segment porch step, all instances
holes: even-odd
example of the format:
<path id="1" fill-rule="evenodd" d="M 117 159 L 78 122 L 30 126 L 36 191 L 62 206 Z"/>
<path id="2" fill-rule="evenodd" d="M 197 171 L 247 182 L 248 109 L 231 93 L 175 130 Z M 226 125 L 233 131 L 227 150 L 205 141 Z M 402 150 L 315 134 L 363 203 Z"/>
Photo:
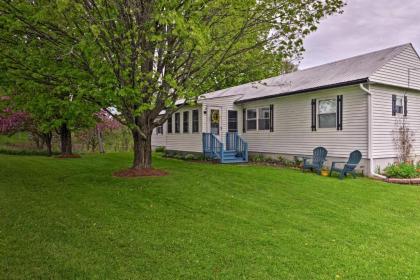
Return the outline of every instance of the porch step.
<path id="1" fill-rule="evenodd" d="M 224 151 L 224 156 L 236 156 L 237 152 L 234 150 L 228 150 Z"/>
<path id="2" fill-rule="evenodd" d="M 203 154 L 206 159 L 211 159 L 219 161 L 221 163 L 227 163 L 225 164 L 234 163 L 244 163 L 248 161 L 248 144 L 236 133 L 226 133 L 226 151 L 224 148 L 224 143 L 215 135 L 211 133 L 203 133 L 202 137 L 203 149 Z"/>
<path id="3" fill-rule="evenodd" d="M 225 158 L 220 162 L 224 164 L 239 163 L 245 163 L 248 162 L 243 159 L 244 158 L 237 157 L 233 157 L 235 158 Z"/>
<path id="4" fill-rule="evenodd" d="M 224 151 L 222 163 L 242 163 L 246 162 L 242 157 L 238 157 L 237 154 L 237 152 L 233 150 L 234 151 L 228 151 L 230 150 Z"/>

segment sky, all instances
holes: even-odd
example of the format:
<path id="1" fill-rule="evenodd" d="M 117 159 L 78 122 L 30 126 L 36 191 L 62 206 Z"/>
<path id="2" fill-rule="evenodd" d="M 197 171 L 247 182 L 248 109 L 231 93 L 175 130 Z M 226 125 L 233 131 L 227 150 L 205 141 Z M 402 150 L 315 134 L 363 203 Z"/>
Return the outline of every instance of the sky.
<path id="1" fill-rule="evenodd" d="M 344 13 L 330 16 L 322 20 L 317 31 L 309 35 L 304 42 L 305 52 L 299 68 L 303 69 L 373 51 L 407 43 L 412 43 L 418 52 L 420 51 L 420 0 L 347 0 L 347 4 L 344 8 Z"/>

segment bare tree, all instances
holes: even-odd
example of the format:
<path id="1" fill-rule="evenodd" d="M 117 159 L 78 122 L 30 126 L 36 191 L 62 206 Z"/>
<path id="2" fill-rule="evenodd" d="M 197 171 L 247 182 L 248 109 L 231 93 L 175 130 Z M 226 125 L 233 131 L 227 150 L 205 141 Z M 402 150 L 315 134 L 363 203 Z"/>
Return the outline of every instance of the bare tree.
<path id="1" fill-rule="evenodd" d="M 402 117 L 396 119 L 395 125 L 396 129 L 392 132 L 395 134 L 393 138 L 397 153 L 398 161 L 406 163 L 410 161 L 412 156 L 413 150 L 413 144 L 415 141 L 415 133 L 409 127 L 408 121 L 406 117 L 402 115 Z"/>

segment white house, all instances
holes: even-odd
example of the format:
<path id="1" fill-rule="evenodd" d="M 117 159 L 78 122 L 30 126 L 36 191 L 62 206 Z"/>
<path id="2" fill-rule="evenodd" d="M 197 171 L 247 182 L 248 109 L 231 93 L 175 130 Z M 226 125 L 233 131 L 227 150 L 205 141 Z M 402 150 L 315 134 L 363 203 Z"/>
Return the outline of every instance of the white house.
<path id="1" fill-rule="evenodd" d="M 411 44 L 398 46 L 259 81 L 233 87 L 202 95 L 195 106 L 184 105 L 175 113 L 169 121 L 155 131 L 152 141 L 153 146 L 163 146 L 170 150 L 202 153 L 211 144 L 220 148 L 223 142 L 224 156 L 228 156 L 226 162 L 232 162 L 232 154 L 237 156 L 238 161 L 246 161 L 244 154 L 233 153 L 228 150 L 238 149 L 238 141 L 241 141 L 239 149 L 255 153 L 273 156 L 278 155 L 291 159 L 295 156 L 310 156 L 314 147 L 323 146 L 328 150 L 328 160 L 345 160 L 351 151 L 360 150 L 364 156 L 360 165 L 367 174 L 373 175 L 378 168 L 383 168 L 397 159 L 397 153 L 394 138 L 398 120 L 405 118 L 411 129 L 420 138 L 420 58 Z M 420 141 L 414 142 L 413 156 L 420 156 Z M 239 138 L 233 139 L 232 132 L 237 132 Z M 221 156 L 220 151 L 215 156 Z"/>

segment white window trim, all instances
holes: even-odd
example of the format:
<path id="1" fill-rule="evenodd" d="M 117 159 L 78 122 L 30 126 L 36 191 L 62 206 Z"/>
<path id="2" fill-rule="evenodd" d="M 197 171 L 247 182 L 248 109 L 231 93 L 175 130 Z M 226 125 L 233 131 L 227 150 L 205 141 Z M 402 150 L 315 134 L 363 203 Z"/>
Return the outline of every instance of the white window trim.
<path id="1" fill-rule="evenodd" d="M 404 113 L 404 96 L 398 96 L 397 94 L 395 104 L 396 107 L 395 110 L 396 115 L 403 115 Z M 397 103 L 399 102 L 396 102 L 400 99 L 401 101 L 401 106 L 398 106 Z M 401 112 L 398 112 L 397 107 L 401 107 Z"/>
<path id="2" fill-rule="evenodd" d="M 174 125 L 174 129 L 173 133 L 176 134 L 182 134 L 182 117 L 181 112 L 176 112 L 174 115 L 174 120 L 173 118 Z M 178 123 L 179 130 L 177 133 L 176 128 L 176 118 L 177 114 L 179 117 L 179 125 Z"/>
<path id="3" fill-rule="evenodd" d="M 191 116 L 192 114 L 190 110 L 185 110 L 183 111 L 182 112 L 182 124 L 181 133 L 184 134 L 190 134 L 192 129 L 191 124 Z M 188 131 L 186 132 L 184 132 L 184 113 L 187 112 L 188 112 Z"/>
<path id="4" fill-rule="evenodd" d="M 200 126 L 201 128 L 200 119 L 201 119 L 200 114 L 201 116 L 200 111 L 200 109 L 196 108 L 198 109 L 193 109 L 192 108 L 190 116 L 191 120 L 191 128 L 190 130 L 192 134 L 196 134 L 200 133 Z M 193 129 L 193 123 L 194 125 L 193 116 L 193 112 L 196 110 L 197 112 L 198 118 L 197 123 L 198 121 L 198 131 L 194 132 Z"/>
<path id="5" fill-rule="evenodd" d="M 270 129 L 260 129 L 259 126 L 260 109 L 266 109 L 270 110 L 270 105 L 265 105 L 267 106 L 261 106 L 249 108 L 246 108 L 246 123 L 245 121 L 246 128 L 246 132 L 255 132 L 255 131 L 263 133 L 269 133 L 271 132 Z M 256 110 L 256 129 L 251 129 L 250 131 L 248 128 L 248 110 Z M 270 120 L 270 117 L 267 119 Z M 272 113 L 274 114 L 274 110 Z M 239 127 L 238 128 L 239 130 Z"/>
<path id="6" fill-rule="evenodd" d="M 335 101 L 335 104 L 337 104 L 337 97 L 323 97 L 325 98 L 321 98 L 317 99 L 316 107 L 317 111 L 316 118 L 317 130 L 328 131 L 337 131 L 337 106 L 335 112 L 336 117 L 335 126 L 333 127 L 327 127 L 321 128 L 320 125 L 319 118 L 320 120 L 319 115 L 323 115 L 321 114 L 320 113 L 319 106 L 320 102 L 324 101 L 333 100 Z M 332 114 L 331 112 L 330 114 Z"/>
<path id="7" fill-rule="evenodd" d="M 267 109 L 269 112 L 270 115 L 270 106 L 260 106 L 262 107 L 258 107 L 257 118 L 257 125 L 258 131 L 265 132 L 270 132 L 270 125 L 268 129 L 260 129 L 259 125 L 260 115 L 260 109 Z M 270 116 L 266 119 L 269 121 L 269 125 L 270 123 L 270 117 L 272 116 L 268 115 Z M 274 112 L 273 113 L 274 115 Z"/>
<path id="8" fill-rule="evenodd" d="M 245 121 L 246 128 L 247 133 L 248 131 L 252 132 L 253 131 L 258 131 L 258 108 L 247 108 L 246 111 L 246 123 Z M 248 120 L 255 120 L 256 123 L 256 128 L 254 129 L 248 129 Z M 254 110 L 256 111 L 255 115 L 256 115 L 255 119 L 254 118 L 250 119 L 248 117 L 248 111 L 251 111 L 249 110 Z"/>

